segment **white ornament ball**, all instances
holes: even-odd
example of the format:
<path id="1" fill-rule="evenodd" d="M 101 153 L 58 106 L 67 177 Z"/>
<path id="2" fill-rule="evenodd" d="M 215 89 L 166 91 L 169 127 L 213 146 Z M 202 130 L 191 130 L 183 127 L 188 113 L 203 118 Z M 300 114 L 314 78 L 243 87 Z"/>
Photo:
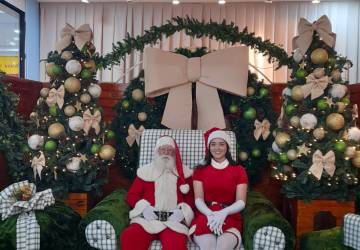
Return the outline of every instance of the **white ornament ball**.
<path id="1" fill-rule="evenodd" d="M 80 96 L 80 101 L 85 104 L 88 104 L 91 100 L 91 96 L 89 94 L 85 93 Z"/>
<path id="2" fill-rule="evenodd" d="M 360 129 L 357 127 L 351 127 L 348 131 L 348 138 L 349 140 L 353 140 L 357 142 L 359 142 L 360 140 Z"/>
<path id="3" fill-rule="evenodd" d="M 88 91 L 93 98 L 99 98 L 101 94 L 102 90 L 100 86 L 97 84 L 93 84 L 93 83 L 88 87 Z"/>
<path id="4" fill-rule="evenodd" d="M 138 114 L 138 120 L 143 122 L 147 120 L 147 114 L 145 112 L 141 112 L 139 113 Z"/>
<path id="5" fill-rule="evenodd" d="M 48 95 L 50 90 L 48 89 L 50 88 L 42 88 L 40 91 L 40 93 L 41 97 L 46 98 Z"/>
<path id="6" fill-rule="evenodd" d="M 287 96 L 291 96 L 291 89 L 287 87 L 288 88 L 283 89 L 282 94 L 283 97 Z"/>
<path id="7" fill-rule="evenodd" d="M 313 72 L 314 76 L 319 79 L 319 78 L 323 78 L 321 77 L 325 76 L 325 72 L 324 68 L 316 68 Z"/>
<path id="8" fill-rule="evenodd" d="M 77 172 L 80 168 L 80 164 L 81 160 L 80 157 L 72 157 L 68 163 L 66 165 L 67 170 L 74 173 Z"/>
<path id="9" fill-rule="evenodd" d="M 317 124 L 317 120 L 316 116 L 310 113 L 306 113 L 308 114 L 304 114 L 300 119 L 300 123 L 302 127 L 302 128 L 307 129 L 314 129 Z"/>
<path id="10" fill-rule="evenodd" d="M 74 107 L 71 105 L 69 105 L 65 107 L 64 110 L 65 115 L 67 115 L 69 117 L 74 115 L 76 111 Z"/>
<path id="11" fill-rule="evenodd" d="M 294 53 L 293 58 L 296 63 L 298 63 L 302 61 L 303 57 L 303 56 L 299 48 L 298 48 L 294 50 Z"/>
<path id="12" fill-rule="evenodd" d="M 277 145 L 275 141 L 272 143 L 272 148 L 274 152 L 279 153 L 281 152 L 281 150 L 278 145 Z"/>
<path id="13" fill-rule="evenodd" d="M 78 116 L 74 116 L 69 119 L 69 125 L 70 129 L 77 132 L 82 130 L 84 126 L 84 122 L 82 117 Z"/>
<path id="14" fill-rule="evenodd" d="M 298 116 L 294 116 L 290 118 L 290 123 L 293 127 L 297 128 L 299 126 L 300 122 L 300 118 Z"/>
<path id="15" fill-rule="evenodd" d="M 42 147 L 44 143 L 44 138 L 41 136 L 37 134 L 35 134 L 31 136 L 28 139 L 28 144 L 31 149 L 36 150 Z"/>
<path id="16" fill-rule="evenodd" d="M 68 73 L 72 75 L 76 75 L 80 73 L 82 69 L 82 67 L 79 61 L 75 60 L 71 60 L 66 63 L 65 68 Z"/>
<path id="17" fill-rule="evenodd" d="M 340 84 L 336 84 L 332 85 L 332 87 L 330 91 L 331 96 L 334 98 L 342 98 L 346 95 L 347 89 L 348 88 L 344 85 Z"/>
<path id="18" fill-rule="evenodd" d="M 292 161 L 296 159 L 297 159 L 297 151 L 295 149 L 291 149 L 287 151 L 287 155 L 288 159 Z"/>
<path id="19" fill-rule="evenodd" d="M 63 51 L 61 55 L 61 58 L 67 61 L 69 61 L 73 56 L 73 55 L 71 51 Z"/>

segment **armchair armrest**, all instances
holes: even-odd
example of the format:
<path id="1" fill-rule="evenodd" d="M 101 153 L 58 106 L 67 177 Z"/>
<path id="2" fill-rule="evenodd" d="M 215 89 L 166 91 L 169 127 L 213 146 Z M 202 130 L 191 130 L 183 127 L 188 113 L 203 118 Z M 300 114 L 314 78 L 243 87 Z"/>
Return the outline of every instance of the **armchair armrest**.
<path id="1" fill-rule="evenodd" d="M 295 238 L 293 230 L 289 223 L 274 206 L 271 202 L 258 192 L 252 192 L 251 190 L 248 194 L 246 207 L 242 213 L 244 221 L 243 241 L 246 249 L 252 250 L 257 243 L 254 235 L 261 233 L 260 240 L 264 241 L 266 245 L 265 248 L 269 244 L 274 244 L 276 245 L 283 244 L 286 250 L 290 250 L 294 249 L 295 243 Z M 285 236 L 285 243 L 284 240 L 282 234 Z M 280 233 L 282 237 L 279 239 Z"/>

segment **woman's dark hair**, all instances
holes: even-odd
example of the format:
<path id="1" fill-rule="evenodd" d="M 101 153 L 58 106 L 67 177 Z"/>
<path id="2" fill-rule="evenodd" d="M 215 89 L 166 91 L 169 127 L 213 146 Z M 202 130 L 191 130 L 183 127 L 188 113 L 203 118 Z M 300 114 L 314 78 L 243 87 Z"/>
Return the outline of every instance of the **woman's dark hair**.
<path id="1" fill-rule="evenodd" d="M 203 162 L 194 168 L 199 168 L 207 166 L 211 164 L 211 160 L 213 157 L 209 149 L 205 157 Z M 227 148 L 227 152 L 226 150 L 225 158 L 228 160 L 230 165 L 237 165 L 237 163 L 232 157 L 230 152 L 230 148 L 228 144 L 226 142 Z"/>

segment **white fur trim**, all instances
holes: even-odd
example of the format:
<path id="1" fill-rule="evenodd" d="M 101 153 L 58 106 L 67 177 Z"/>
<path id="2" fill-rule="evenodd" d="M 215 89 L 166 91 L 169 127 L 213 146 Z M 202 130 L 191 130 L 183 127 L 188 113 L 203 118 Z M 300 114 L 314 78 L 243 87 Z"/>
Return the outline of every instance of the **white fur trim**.
<path id="1" fill-rule="evenodd" d="M 230 136 L 224 131 L 222 130 L 217 130 L 213 132 L 209 135 L 207 143 L 208 148 L 209 146 L 211 141 L 216 138 L 220 138 L 224 140 L 226 143 L 227 141 L 227 143 L 230 148 L 231 142 Z"/>
<path id="2" fill-rule="evenodd" d="M 190 188 L 191 187 L 187 184 L 182 184 L 184 185 L 180 185 L 180 190 L 182 194 L 187 194 L 189 192 Z"/>
<path id="3" fill-rule="evenodd" d="M 173 147 L 174 149 L 175 147 L 175 143 L 173 138 L 168 136 L 162 136 L 164 137 L 160 137 L 157 141 L 155 147 L 155 151 L 161 146 L 165 145 L 169 145 Z"/>
<path id="4" fill-rule="evenodd" d="M 182 210 L 185 219 L 186 225 L 190 226 L 192 221 L 194 217 L 194 213 L 190 206 L 186 203 L 184 202 L 178 204 L 178 208 Z"/>
<path id="5" fill-rule="evenodd" d="M 132 219 L 141 215 L 146 207 L 150 206 L 150 204 L 147 200 L 143 199 L 141 199 L 136 203 L 134 208 L 129 212 L 129 218 Z"/>

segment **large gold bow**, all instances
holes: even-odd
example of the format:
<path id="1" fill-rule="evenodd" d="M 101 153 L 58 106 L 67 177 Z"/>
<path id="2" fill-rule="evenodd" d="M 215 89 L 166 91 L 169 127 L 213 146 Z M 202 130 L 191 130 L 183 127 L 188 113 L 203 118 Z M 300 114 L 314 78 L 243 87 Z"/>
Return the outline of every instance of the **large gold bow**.
<path id="1" fill-rule="evenodd" d="M 36 180 L 36 174 L 38 174 L 40 179 L 41 179 L 41 174 L 42 170 L 45 166 L 46 164 L 45 157 L 42 151 L 40 151 L 40 156 L 38 157 L 34 156 L 31 162 L 31 167 L 33 168 L 34 180 Z"/>
<path id="2" fill-rule="evenodd" d="M 335 47 L 336 33 L 332 33 L 330 21 L 326 15 L 322 15 L 315 23 L 311 23 L 304 18 L 301 18 L 298 25 L 298 29 L 299 35 L 293 38 L 293 49 L 299 48 L 302 54 L 304 55 L 308 49 L 312 41 L 314 31 L 316 31 L 325 43 L 331 47 Z"/>
<path id="3" fill-rule="evenodd" d="M 318 180 L 320 180 L 324 169 L 331 177 L 334 175 L 336 167 L 335 166 L 335 153 L 331 150 L 325 154 L 325 157 L 320 150 L 316 150 L 314 154 L 313 153 L 313 157 L 312 161 L 313 163 L 309 170 Z"/>
<path id="4" fill-rule="evenodd" d="M 129 146 L 131 147 L 134 144 L 135 140 L 138 145 L 139 145 L 140 141 L 140 138 L 142 134 L 145 129 L 142 125 L 137 130 L 133 124 L 131 124 L 128 129 L 128 134 L 129 134 L 126 138 L 126 140 Z"/>
<path id="5" fill-rule="evenodd" d="M 256 140 L 260 140 L 259 139 L 262 135 L 263 140 L 266 140 L 267 138 L 270 134 L 270 122 L 266 119 L 265 119 L 261 122 L 256 119 L 254 123 L 255 128 L 254 132 L 254 136 Z"/>
<path id="6" fill-rule="evenodd" d="M 49 94 L 46 100 L 46 102 L 49 107 L 54 105 L 57 104 L 60 109 L 63 107 L 64 101 L 65 90 L 63 85 L 61 85 L 57 90 L 54 88 L 52 88 L 49 92 Z"/>
<path id="7" fill-rule="evenodd" d="M 146 96 L 153 97 L 169 93 L 161 124 L 173 129 L 191 129 L 192 101 L 192 82 L 196 82 L 196 99 L 198 114 L 198 129 L 206 130 L 213 127 L 226 128 L 224 116 L 217 90 L 221 89 L 236 95 L 241 95 L 246 96 L 248 73 L 248 47 L 234 47 L 210 53 L 201 57 L 190 58 L 177 54 L 163 51 L 159 49 L 148 47 L 144 53 L 145 89 Z"/>
<path id="8" fill-rule="evenodd" d="M 90 129 L 93 128 L 95 129 L 95 133 L 99 135 L 100 129 L 101 114 L 99 111 L 95 111 L 94 115 L 93 116 L 88 108 L 83 114 L 84 127 L 83 129 L 86 135 L 88 135 Z"/>
<path id="9" fill-rule="evenodd" d="M 86 43 L 91 41 L 93 37 L 93 34 L 89 24 L 85 24 L 81 25 L 78 29 L 75 29 L 74 27 L 67 23 L 65 27 L 62 29 L 61 33 L 61 37 L 60 41 L 58 41 L 56 45 L 56 49 L 59 53 L 60 52 L 71 44 L 73 38 L 75 43 L 79 50 L 82 50 L 83 47 Z"/>
<path id="10" fill-rule="evenodd" d="M 322 95 L 327 86 L 329 82 L 329 80 L 328 76 L 324 76 L 320 78 L 319 79 L 314 76 L 314 74 L 310 74 L 307 78 L 306 80 L 306 84 L 301 86 L 302 92 L 303 90 L 304 98 L 305 98 L 311 94 L 311 100 L 315 99 Z"/>

